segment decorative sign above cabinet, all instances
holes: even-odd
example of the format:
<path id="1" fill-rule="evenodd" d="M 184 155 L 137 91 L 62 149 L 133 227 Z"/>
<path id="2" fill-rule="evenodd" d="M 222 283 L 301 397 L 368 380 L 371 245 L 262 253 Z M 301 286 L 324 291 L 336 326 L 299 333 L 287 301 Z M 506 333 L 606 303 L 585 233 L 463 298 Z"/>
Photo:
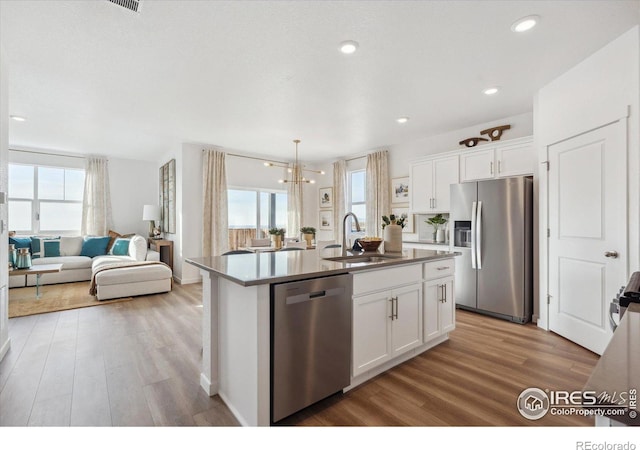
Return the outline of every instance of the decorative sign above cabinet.
<path id="1" fill-rule="evenodd" d="M 488 135 L 491 141 L 495 141 L 500 140 L 504 130 L 510 129 L 510 125 L 506 124 L 508 125 L 504 125 L 486 129 L 480 132 L 481 135 Z M 471 137 L 473 138 L 468 138 L 459 142 L 459 145 L 464 145 L 467 147 L 474 147 L 481 141 L 489 141 L 489 139 L 480 137 Z"/>

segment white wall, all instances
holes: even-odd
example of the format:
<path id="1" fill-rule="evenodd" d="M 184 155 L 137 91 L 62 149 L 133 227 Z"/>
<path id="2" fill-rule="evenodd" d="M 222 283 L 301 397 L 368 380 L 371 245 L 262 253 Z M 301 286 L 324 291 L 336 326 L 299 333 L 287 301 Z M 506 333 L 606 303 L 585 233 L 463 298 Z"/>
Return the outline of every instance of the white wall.
<path id="1" fill-rule="evenodd" d="M 540 160 L 546 159 L 547 146 L 582 132 L 608 123 L 613 118 L 624 117 L 629 106 L 628 129 L 628 237 L 629 273 L 640 269 L 640 86 L 640 28 L 636 26 L 540 90 L 535 101 L 534 118 L 536 125 L 536 144 Z M 546 304 L 547 282 L 547 266 L 546 241 L 541 240 L 539 248 L 540 258 L 540 290 L 539 294 L 540 318 L 538 325 L 547 329 L 547 309 Z M 547 228 L 546 203 L 547 189 L 545 177 L 541 177 L 539 193 L 540 205 L 539 228 Z"/>
<path id="2" fill-rule="evenodd" d="M 7 192 L 7 178 L 8 171 L 7 167 L 8 151 L 8 65 L 6 62 L 3 48 L 0 45 L 0 192 Z M 8 331 L 8 264 L 7 245 L 0 245 L 0 259 L 6 263 L 0 265 L 0 362 L 10 348 L 10 341 Z M 7 203 L 0 205 L 0 220 L 6 225 L 7 219 Z M 2 243 L 8 242 L 8 236 L 6 230 L 1 231 L 0 236 Z"/>

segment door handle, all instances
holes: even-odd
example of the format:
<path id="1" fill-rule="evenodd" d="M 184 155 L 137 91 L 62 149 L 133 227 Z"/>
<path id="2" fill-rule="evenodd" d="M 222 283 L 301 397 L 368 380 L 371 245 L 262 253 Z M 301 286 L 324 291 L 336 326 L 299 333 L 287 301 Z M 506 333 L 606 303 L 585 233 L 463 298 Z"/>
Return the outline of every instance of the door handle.
<path id="1" fill-rule="evenodd" d="M 618 257 L 619 255 L 617 251 L 605 251 L 604 256 L 608 258 L 614 258 L 614 259 Z"/>

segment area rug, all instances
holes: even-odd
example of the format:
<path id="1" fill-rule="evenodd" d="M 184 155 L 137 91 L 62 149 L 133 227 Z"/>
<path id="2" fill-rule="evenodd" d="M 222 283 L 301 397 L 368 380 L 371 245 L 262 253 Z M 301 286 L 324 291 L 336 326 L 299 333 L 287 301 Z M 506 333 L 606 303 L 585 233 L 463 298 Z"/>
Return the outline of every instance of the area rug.
<path id="1" fill-rule="evenodd" d="M 9 290 L 9 318 L 80 308 L 102 305 L 132 300 L 132 297 L 128 297 L 109 300 L 98 301 L 95 297 L 89 294 L 90 282 L 79 282 L 40 286 L 41 297 L 36 299 L 36 287 L 13 288 Z"/>

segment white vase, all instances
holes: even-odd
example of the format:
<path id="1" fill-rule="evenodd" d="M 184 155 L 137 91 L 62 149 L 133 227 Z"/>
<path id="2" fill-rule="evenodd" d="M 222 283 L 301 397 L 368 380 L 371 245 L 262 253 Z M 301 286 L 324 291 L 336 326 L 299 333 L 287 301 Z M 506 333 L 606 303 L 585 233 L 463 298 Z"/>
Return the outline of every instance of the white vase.
<path id="1" fill-rule="evenodd" d="M 436 235 L 436 242 L 441 243 L 445 242 L 445 230 L 441 228 L 437 230 Z"/>
<path id="2" fill-rule="evenodd" d="M 399 225 L 387 225 L 384 229 L 384 252 L 402 252 L 402 227 Z"/>

